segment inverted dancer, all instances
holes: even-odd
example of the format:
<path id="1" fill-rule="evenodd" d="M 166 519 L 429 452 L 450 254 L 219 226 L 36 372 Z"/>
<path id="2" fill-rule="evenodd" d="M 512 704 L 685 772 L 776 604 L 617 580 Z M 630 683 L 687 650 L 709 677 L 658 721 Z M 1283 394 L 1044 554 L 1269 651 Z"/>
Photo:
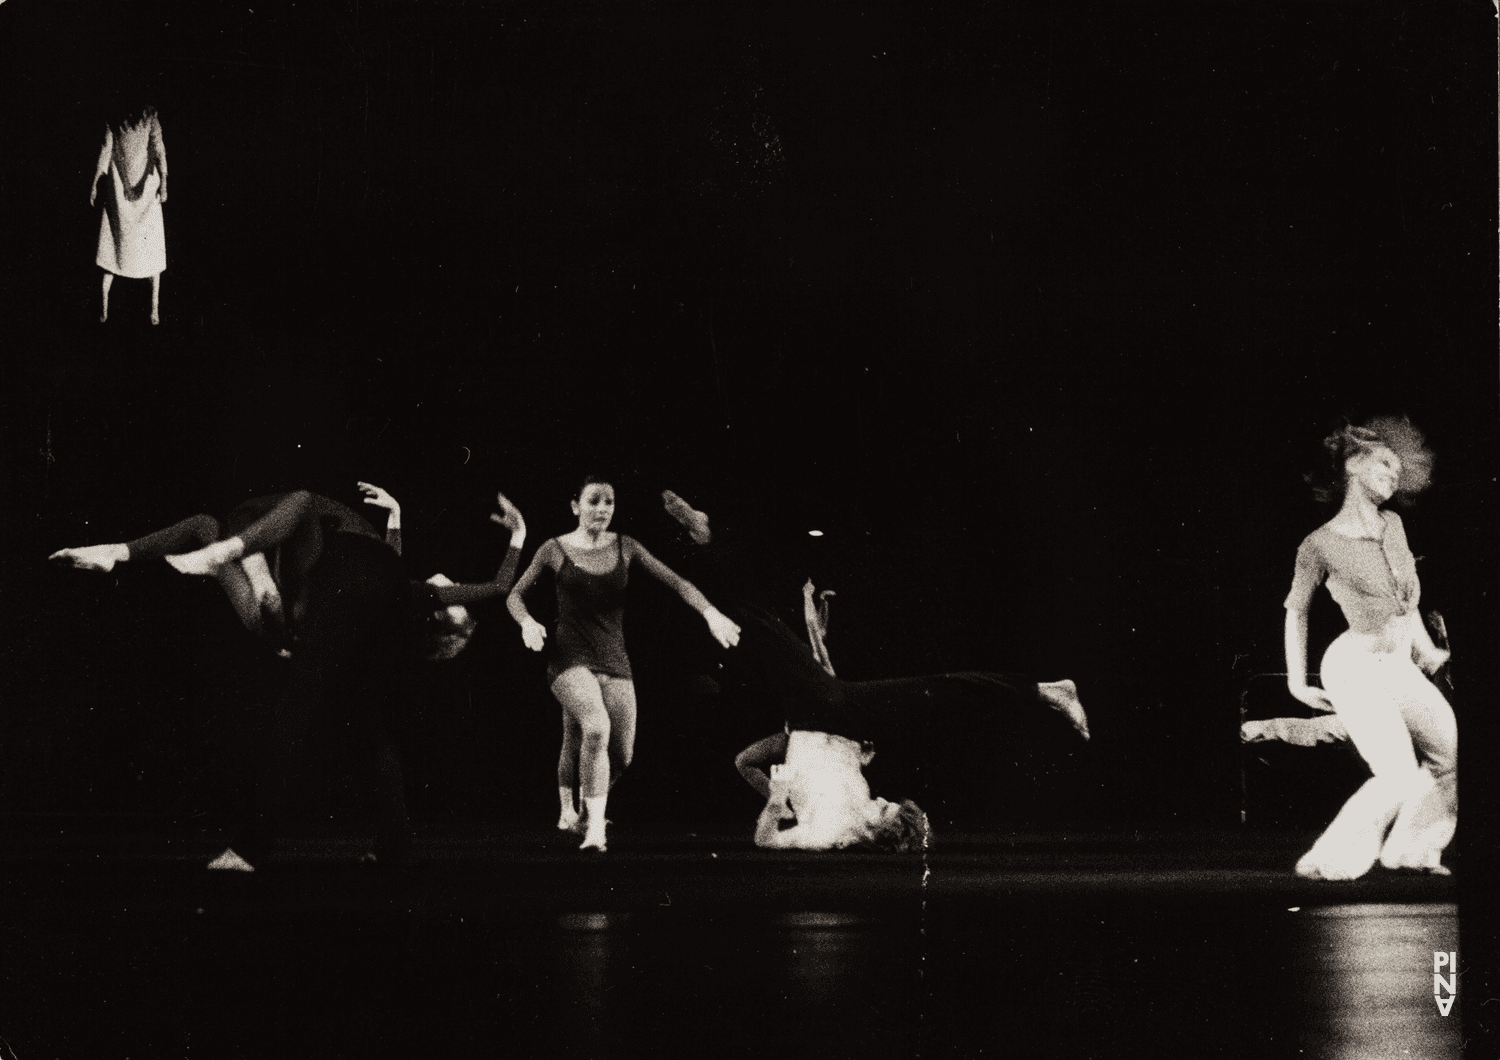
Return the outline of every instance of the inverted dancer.
<path id="1" fill-rule="evenodd" d="M 339 713 L 354 740 L 359 762 L 372 781 L 379 808 L 378 860 L 400 863 L 409 857 L 411 836 L 400 763 L 386 724 L 405 690 L 405 665 L 416 639 L 425 658 L 446 658 L 458 653 L 472 629 L 433 624 L 434 613 L 507 592 L 526 531 L 519 512 L 501 496 L 502 514 L 492 517 L 512 531 L 510 549 L 494 582 L 465 586 L 407 583 L 397 554 L 356 511 L 327 498 L 301 491 L 250 500 L 237 507 L 223 526 L 213 516 L 199 515 L 131 542 L 60 550 L 50 557 L 81 569 L 105 571 L 132 559 L 160 557 L 182 573 L 216 576 L 243 624 L 290 656 L 285 694 L 275 703 L 271 752 L 257 792 L 258 816 L 209 867 L 247 871 L 269 851 L 275 826 L 311 712 L 319 707 Z M 390 537 L 399 548 L 399 510 L 391 499 Z M 377 499 L 390 497 L 372 486 L 365 489 Z"/>
<path id="2" fill-rule="evenodd" d="M 1365 874 L 1378 858 L 1387 868 L 1414 868 L 1447 874 L 1440 857 L 1455 832 L 1457 808 L 1457 724 L 1450 704 L 1426 675 L 1438 672 L 1449 653 L 1434 645 L 1417 611 L 1421 587 L 1400 516 L 1381 507 L 1392 499 L 1409 499 L 1427 486 L 1433 458 L 1420 433 L 1405 418 L 1379 417 L 1360 427 L 1347 426 L 1324 439 L 1328 466 L 1307 478 L 1318 500 L 1341 505 L 1336 515 L 1304 539 L 1297 552 L 1294 582 L 1285 603 L 1285 648 L 1289 690 L 1295 698 L 1319 711 L 1334 711 L 1374 775 L 1349 799 L 1326 831 L 1296 865 L 1297 874 L 1308 878 L 1353 879 Z M 1307 684 L 1308 610 L 1315 591 L 1324 580 L 1350 626 L 1326 649 L 1321 666 L 1322 689 Z"/>
<path id="3" fill-rule="evenodd" d="M 1041 706 L 1061 712 L 1084 740 L 1090 735 L 1075 683 L 1069 680 L 1040 684 L 1028 678 L 989 672 L 968 672 L 879 681 L 846 681 L 833 676 L 826 649 L 818 653 L 765 608 L 752 604 L 730 604 L 729 613 L 741 626 L 740 648 L 724 662 L 721 677 L 728 694 L 783 707 L 786 730 L 753 743 L 735 759 L 740 774 L 767 800 L 754 837 L 760 846 L 822 850 L 862 845 L 895 851 L 921 849 L 930 834 L 925 816 L 910 799 L 899 804 L 872 797 L 861 768 L 872 759 L 874 743 L 900 744 L 912 721 L 934 715 L 978 731 L 1005 711 Z M 708 517 L 668 490 L 663 495 L 664 506 L 699 546 L 711 547 L 715 536 Z M 827 619 L 813 608 L 811 583 L 804 588 L 804 610 L 813 644 L 820 646 Z M 781 823 L 792 818 L 797 824 L 785 829 Z"/>
<path id="4" fill-rule="evenodd" d="M 548 631 L 529 614 L 523 599 L 545 568 L 554 575 L 557 609 L 556 634 L 547 667 L 549 687 L 562 709 L 564 734 L 558 769 L 559 830 L 585 832 L 580 850 L 606 850 L 606 794 L 632 760 L 637 706 L 632 673 L 623 638 L 623 596 L 632 564 L 639 564 L 646 572 L 671 589 L 704 618 L 714 639 L 725 648 L 738 644 L 740 628 L 715 608 L 695 587 L 661 563 L 631 537 L 608 530 L 615 510 L 615 491 L 610 483 L 595 475 L 586 478 L 570 507 L 578 520 L 578 529 L 544 542 L 508 597 L 508 609 L 521 628 L 524 644 L 533 651 L 543 650 Z M 574 801 L 575 786 L 581 794 L 582 815 Z"/>
<path id="5" fill-rule="evenodd" d="M 115 276 L 151 279 L 151 324 L 159 324 L 160 277 L 166 266 L 162 205 L 167 201 L 167 161 L 157 109 L 149 105 L 139 110 L 125 110 L 108 120 L 91 187 L 90 206 L 96 205 L 101 177 L 108 176 L 97 244 L 96 263 L 103 271 L 100 322 L 108 319 L 109 297 Z"/>

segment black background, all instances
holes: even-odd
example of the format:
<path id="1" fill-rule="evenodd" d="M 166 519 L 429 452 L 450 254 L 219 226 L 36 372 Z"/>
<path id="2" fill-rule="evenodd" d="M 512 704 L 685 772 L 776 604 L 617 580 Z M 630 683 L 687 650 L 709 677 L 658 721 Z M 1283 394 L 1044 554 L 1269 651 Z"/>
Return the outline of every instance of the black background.
<path id="1" fill-rule="evenodd" d="M 1281 670 L 1281 606 L 1297 541 L 1325 517 L 1301 483 L 1324 434 L 1348 417 L 1407 411 L 1439 454 L 1435 485 L 1405 517 L 1428 604 L 1449 616 L 1467 747 L 1489 746 L 1496 679 L 1495 33 L 1490 5 L 1403 6 L 1344 3 L 983 5 L 43 3 L 14 0 L 0 9 L 4 508 L 4 808 L 11 812 L 219 813 L 236 798 L 261 672 L 212 586 L 134 564 L 100 578 L 47 568 L 53 548 L 120 539 L 258 493 L 305 486 L 352 502 L 356 478 L 383 484 L 403 502 L 411 573 L 484 578 L 502 543 L 485 518 L 497 487 L 523 507 L 534 545 L 569 528 L 568 495 L 583 471 L 606 468 L 622 491 L 617 526 L 672 561 L 674 536 L 654 497 L 662 487 L 761 527 L 787 576 L 789 607 L 803 575 L 838 591 L 830 647 L 842 677 L 865 678 L 974 667 L 1078 679 L 1096 738 L 1059 781 L 1001 755 L 979 765 L 982 814 L 956 800 L 939 816 L 962 826 L 1017 826 L 1054 817 L 1097 825 L 1228 824 L 1237 819 L 1236 692 L 1250 673 Z M 497 819 L 546 813 L 557 723 L 535 660 L 498 607 L 461 660 L 428 680 L 408 737 L 415 803 L 424 814 Z M 621 794 L 633 817 L 740 828 L 754 806 L 727 768 L 742 732 L 689 694 L 679 656 L 697 621 L 668 595 L 644 587 L 629 619 L 642 699 L 638 765 Z M 109 324 L 100 326 L 89 181 L 107 107 L 120 99 L 159 107 L 171 169 L 161 327 L 148 326 L 145 282 L 117 281 Z M 1314 615 L 1314 655 L 1340 626 L 1325 596 Z"/>

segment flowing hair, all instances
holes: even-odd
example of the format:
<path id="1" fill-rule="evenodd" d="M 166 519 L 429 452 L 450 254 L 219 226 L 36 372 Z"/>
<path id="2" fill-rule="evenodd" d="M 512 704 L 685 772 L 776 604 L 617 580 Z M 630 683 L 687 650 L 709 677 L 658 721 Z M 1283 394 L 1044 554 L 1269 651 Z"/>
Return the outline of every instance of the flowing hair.
<path id="1" fill-rule="evenodd" d="M 1402 506 L 1409 506 L 1430 483 L 1435 456 L 1426 446 L 1424 433 L 1413 425 L 1407 416 L 1382 415 L 1372 418 L 1361 426 L 1346 424 L 1323 439 L 1324 458 L 1318 469 L 1303 476 L 1316 500 L 1323 503 L 1337 504 L 1342 502 L 1347 484 L 1346 462 L 1352 457 L 1384 446 L 1400 459 L 1401 469 L 1393 499 Z"/>
<path id="2" fill-rule="evenodd" d="M 867 843 L 880 851 L 895 853 L 911 853 L 925 851 L 933 845 L 932 831 L 927 816 L 916 803 L 908 799 L 901 802 L 897 813 L 872 829 L 872 833 Z"/>

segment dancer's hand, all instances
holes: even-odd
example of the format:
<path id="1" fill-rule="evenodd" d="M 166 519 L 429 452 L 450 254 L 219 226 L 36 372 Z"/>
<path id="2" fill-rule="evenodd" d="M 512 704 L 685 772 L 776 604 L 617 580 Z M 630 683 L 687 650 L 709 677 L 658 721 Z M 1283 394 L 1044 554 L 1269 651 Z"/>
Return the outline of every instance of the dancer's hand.
<path id="1" fill-rule="evenodd" d="M 542 624 L 531 618 L 527 618 L 522 624 L 522 636 L 526 647 L 533 651 L 539 652 L 543 650 L 547 632 Z"/>
<path id="2" fill-rule="evenodd" d="M 703 613 L 712 635 L 722 647 L 727 648 L 738 646 L 741 628 L 734 622 L 715 608 L 711 607 Z"/>
<path id="3" fill-rule="evenodd" d="M 363 482 L 357 482 L 357 486 L 365 495 L 365 503 L 380 508 L 399 513 L 400 506 L 396 499 L 385 490 L 377 486 Z"/>
<path id="4" fill-rule="evenodd" d="M 1313 709 L 1323 712 L 1334 712 L 1336 708 L 1330 698 L 1324 690 L 1304 683 L 1298 684 L 1289 683 L 1289 690 L 1294 698 Z"/>
<path id="5" fill-rule="evenodd" d="M 76 569 L 109 572 L 116 563 L 129 561 L 129 549 L 123 544 L 106 544 L 100 545 L 61 549 L 49 556 L 49 560 L 65 562 Z"/>
<path id="6" fill-rule="evenodd" d="M 89 202 L 91 208 L 96 205 L 98 176 L 96 175 L 94 184 L 91 187 Z"/>
<path id="7" fill-rule="evenodd" d="M 1449 650 L 1435 647 L 1429 648 L 1420 644 L 1415 644 L 1413 648 L 1413 660 L 1424 673 L 1430 676 L 1434 674 L 1448 662 L 1451 655 Z"/>
<path id="8" fill-rule="evenodd" d="M 491 520 L 505 527 L 511 531 L 513 544 L 519 547 L 524 540 L 526 533 L 526 525 L 521 512 L 503 493 L 497 493 L 497 503 L 501 511 L 490 515 Z"/>

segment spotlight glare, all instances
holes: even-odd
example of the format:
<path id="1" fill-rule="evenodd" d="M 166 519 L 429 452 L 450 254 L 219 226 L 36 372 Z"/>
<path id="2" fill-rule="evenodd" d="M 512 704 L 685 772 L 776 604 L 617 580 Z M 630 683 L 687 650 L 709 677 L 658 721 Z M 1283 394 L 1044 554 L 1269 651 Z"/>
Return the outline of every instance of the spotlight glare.
<path id="1" fill-rule="evenodd" d="M 809 536 L 815 537 L 819 537 L 824 536 L 822 530 L 808 530 Z"/>

